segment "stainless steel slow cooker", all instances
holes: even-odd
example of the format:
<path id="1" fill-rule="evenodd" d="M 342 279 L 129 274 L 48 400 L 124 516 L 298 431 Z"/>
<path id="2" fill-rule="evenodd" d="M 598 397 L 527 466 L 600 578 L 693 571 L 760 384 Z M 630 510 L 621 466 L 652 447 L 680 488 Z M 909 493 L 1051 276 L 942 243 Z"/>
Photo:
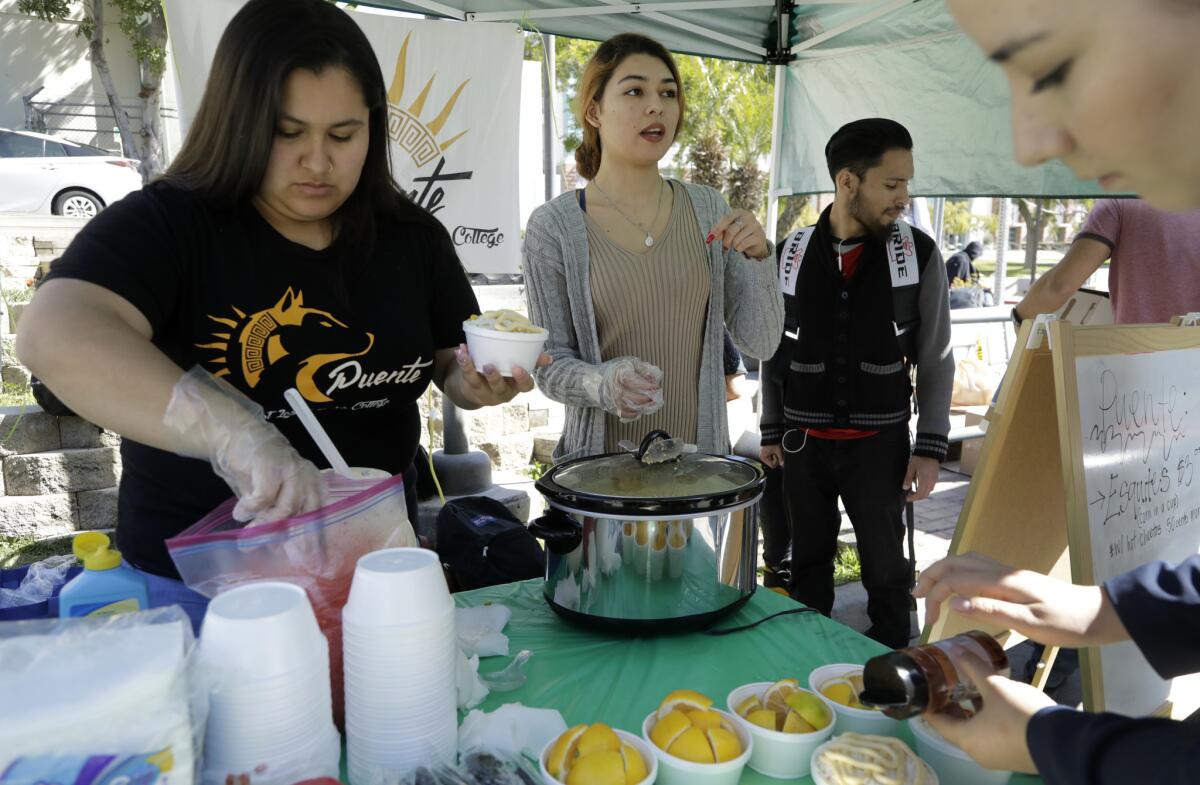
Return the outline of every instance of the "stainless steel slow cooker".
<path id="1" fill-rule="evenodd" d="M 646 463 L 641 460 L 655 434 L 650 434 L 636 453 L 612 453 L 578 459 L 555 466 L 534 484 L 548 504 L 546 513 L 531 524 L 529 531 L 546 542 L 545 599 L 565 619 L 609 632 L 638 635 L 694 630 L 744 605 L 757 586 L 757 514 L 766 476 L 760 463 L 739 457 L 691 453 L 663 463 Z"/>

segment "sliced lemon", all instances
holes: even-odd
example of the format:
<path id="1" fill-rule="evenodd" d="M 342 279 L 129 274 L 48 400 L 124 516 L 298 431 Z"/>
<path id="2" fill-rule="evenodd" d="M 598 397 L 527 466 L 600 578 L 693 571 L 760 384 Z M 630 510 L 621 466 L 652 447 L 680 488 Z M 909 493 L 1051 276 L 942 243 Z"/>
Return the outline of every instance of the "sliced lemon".
<path id="1" fill-rule="evenodd" d="M 621 753 L 616 751 L 600 751 L 577 759 L 566 778 L 566 785 L 626 785 L 625 765 Z"/>
<path id="2" fill-rule="evenodd" d="M 816 695 L 800 688 L 787 697 L 786 702 L 791 709 L 795 713 L 814 729 L 824 728 L 832 719 L 832 713 L 828 706 Z"/>
<path id="3" fill-rule="evenodd" d="M 768 709 L 759 709 L 750 712 L 745 719 L 751 723 L 774 731 L 779 730 L 778 717 L 777 713 Z"/>
<path id="4" fill-rule="evenodd" d="M 665 697 L 659 705 L 658 714 L 660 719 L 675 708 L 683 711 L 708 710 L 714 702 L 706 696 L 691 690 L 682 689 L 673 691 Z"/>
<path id="5" fill-rule="evenodd" d="M 825 683 L 820 690 L 823 695 L 836 703 L 845 706 L 850 706 L 854 698 L 853 689 L 849 681 L 839 679 Z"/>
<path id="6" fill-rule="evenodd" d="M 575 756 L 577 742 L 579 738 L 589 727 L 585 724 L 580 724 L 569 729 L 558 737 L 547 757 L 547 770 L 552 776 L 561 779 Z"/>
<path id="7" fill-rule="evenodd" d="M 718 711 L 712 710 L 697 710 L 686 713 L 693 726 L 703 729 L 718 728 L 723 726 L 723 717 Z"/>
<path id="8" fill-rule="evenodd" d="M 751 695 L 742 701 L 735 709 L 735 713 L 742 717 L 747 717 L 749 713 L 763 708 L 762 704 L 757 695 Z"/>
<path id="9" fill-rule="evenodd" d="M 711 746 L 715 762 L 720 763 L 728 761 L 738 757 L 742 752 L 740 740 L 734 732 L 721 728 L 706 730 L 706 735 Z"/>
<path id="10" fill-rule="evenodd" d="M 690 719 L 681 711 L 671 711 L 656 722 L 650 734 L 651 741 L 666 752 L 674 741 L 691 727 Z"/>
<path id="11" fill-rule="evenodd" d="M 667 750 L 668 753 L 687 761 L 699 763 L 715 763 L 713 750 L 705 731 L 698 728 L 689 728 L 672 743 Z"/>
<path id="12" fill-rule="evenodd" d="M 630 744 L 622 742 L 620 753 L 624 761 L 626 785 L 637 785 L 647 778 L 649 772 L 644 759 L 639 751 Z"/>
<path id="13" fill-rule="evenodd" d="M 576 753 L 580 758 L 594 753 L 607 751 L 619 752 L 621 743 L 620 739 L 610 727 L 602 723 L 594 723 L 589 726 L 579 738 L 576 747 Z"/>
<path id="14" fill-rule="evenodd" d="M 781 732 L 788 733 L 810 733 L 814 732 L 818 729 L 804 719 L 796 711 L 791 711 L 786 715 Z"/>
<path id="15" fill-rule="evenodd" d="M 800 687 L 797 679 L 793 678 L 786 678 L 778 681 L 769 686 L 764 692 L 761 699 L 764 705 L 777 698 L 784 699 L 790 694 Z"/>

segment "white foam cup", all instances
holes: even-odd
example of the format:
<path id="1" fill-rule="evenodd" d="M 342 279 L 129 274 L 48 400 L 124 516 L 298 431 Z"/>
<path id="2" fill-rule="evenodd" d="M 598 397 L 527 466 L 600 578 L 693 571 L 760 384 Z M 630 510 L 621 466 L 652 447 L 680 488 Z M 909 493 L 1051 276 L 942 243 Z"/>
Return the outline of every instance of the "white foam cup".
<path id="1" fill-rule="evenodd" d="M 438 556 L 434 551 L 418 548 L 391 548 L 366 554 L 358 560 L 343 617 L 349 626 L 406 625 L 432 621 L 453 612 L 453 605 Z"/>
<path id="2" fill-rule="evenodd" d="M 513 376 L 513 366 L 519 366 L 532 375 L 548 334 L 545 330 L 535 333 L 503 332 L 466 323 L 464 329 L 468 350 L 476 369 L 482 372 L 484 365 L 493 365 L 502 376 Z"/>
<path id="3" fill-rule="evenodd" d="M 754 748 L 748 764 L 753 769 L 769 777 L 784 779 L 794 779 L 809 775 L 812 752 L 832 735 L 834 727 L 834 714 L 830 711 L 830 721 L 826 726 L 809 733 L 786 733 L 755 725 L 736 713 L 736 707 L 750 696 L 762 698 L 773 682 L 759 682 L 745 685 L 730 692 L 727 698 L 729 713 L 754 737 Z"/>
<path id="4" fill-rule="evenodd" d="M 850 732 L 872 735 L 900 736 L 903 726 L 901 721 L 890 718 L 878 710 L 857 708 L 843 705 L 829 699 L 822 694 L 821 690 L 827 683 L 856 672 L 862 673 L 863 665 L 849 663 L 836 663 L 818 667 L 811 672 L 809 678 L 809 689 L 820 696 L 835 712 L 835 734 Z"/>
<path id="5" fill-rule="evenodd" d="M 219 665 L 222 670 L 233 670 L 260 678 L 280 675 L 313 667 L 323 648 L 327 663 L 327 643 L 319 628 L 309 600 L 303 589 L 288 583 L 269 581 L 241 585 L 219 595 L 210 602 L 202 626 L 199 649 L 202 660 Z"/>

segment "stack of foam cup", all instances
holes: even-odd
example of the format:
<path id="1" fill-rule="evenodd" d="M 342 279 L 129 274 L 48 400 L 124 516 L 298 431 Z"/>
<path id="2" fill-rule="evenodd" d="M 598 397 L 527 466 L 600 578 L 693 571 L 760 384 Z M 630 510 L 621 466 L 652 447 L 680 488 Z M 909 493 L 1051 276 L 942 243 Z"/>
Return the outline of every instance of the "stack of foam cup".
<path id="1" fill-rule="evenodd" d="M 256 771 L 255 782 L 286 784 L 306 779 L 338 776 L 341 740 L 333 723 L 327 646 L 304 589 L 283 582 L 260 582 L 243 585 L 219 595 L 210 603 L 202 627 L 198 657 L 212 682 L 201 782 L 224 785 L 227 777 Z"/>
<path id="2" fill-rule="evenodd" d="M 457 743 L 456 636 L 454 608 L 436 552 L 415 548 L 393 548 L 370 553 L 359 559 L 343 615 L 343 633 L 348 774 L 352 785 L 364 785 L 411 772 L 416 766 L 453 762 Z"/>

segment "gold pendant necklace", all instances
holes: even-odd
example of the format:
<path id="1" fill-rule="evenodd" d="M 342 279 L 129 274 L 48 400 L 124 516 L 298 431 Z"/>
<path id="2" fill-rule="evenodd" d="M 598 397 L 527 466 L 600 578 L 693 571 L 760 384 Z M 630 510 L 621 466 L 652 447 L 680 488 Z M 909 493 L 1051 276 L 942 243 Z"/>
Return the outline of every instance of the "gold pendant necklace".
<path id="1" fill-rule="evenodd" d="M 649 229 L 634 221 L 622 210 L 614 199 L 610 196 L 594 180 L 590 183 L 596 189 L 627 223 L 644 233 L 644 245 L 648 248 L 652 247 L 655 241 Z M 661 211 L 663 188 L 664 181 L 660 177 L 660 186 L 655 214 L 651 225 L 651 229 L 656 225 Z"/>

